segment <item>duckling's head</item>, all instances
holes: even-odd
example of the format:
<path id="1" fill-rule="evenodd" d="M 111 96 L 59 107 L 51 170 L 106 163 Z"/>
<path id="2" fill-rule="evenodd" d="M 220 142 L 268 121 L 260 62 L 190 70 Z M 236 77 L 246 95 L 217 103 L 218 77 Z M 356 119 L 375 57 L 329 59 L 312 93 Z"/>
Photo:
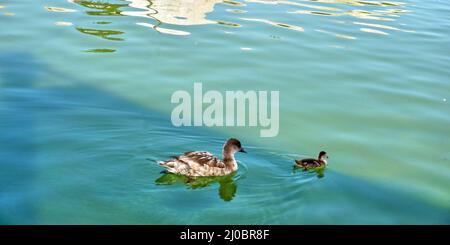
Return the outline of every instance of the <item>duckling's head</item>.
<path id="1" fill-rule="evenodd" d="M 325 151 L 321 151 L 319 154 L 318 160 L 324 162 L 326 165 L 328 157 L 328 156 L 326 152 Z"/>
<path id="2" fill-rule="evenodd" d="M 227 152 L 232 153 L 232 154 L 236 152 L 240 152 L 247 153 L 242 146 L 239 140 L 238 140 L 234 138 L 229 138 L 231 139 L 228 139 L 224 146 L 224 151 Z"/>

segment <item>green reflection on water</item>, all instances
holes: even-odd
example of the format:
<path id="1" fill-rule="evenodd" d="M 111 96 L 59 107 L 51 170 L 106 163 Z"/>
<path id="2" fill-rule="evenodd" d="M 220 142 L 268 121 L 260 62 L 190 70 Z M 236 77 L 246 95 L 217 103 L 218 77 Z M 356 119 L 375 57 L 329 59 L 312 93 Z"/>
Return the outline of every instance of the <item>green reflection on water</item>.
<path id="1" fill-rule="evenodd" d="M 215 183 L 219 183 L 219 188 L 218 190 L 220 198 L 225 201 L 231 201 L 235 196 L 237 190 L 237 186 L 233 178 L 236 174 L 236 172 L 225 176 L 211 177 L 188 177 L 183 175 L 179 175 L 171 173 L 166 173 L 154 181 L 159 185 L 164 185 L 183 184 L 190 188 L 195 189 L 204 188 L 209 186 Z"/>
<path id="2" fill-rule="evenodd" d="M 99 21 L 97 22 L 96 23 L 96 24 L 100 24 L 103 25 L 107 24 L 111 24 L 113 22 L 105 21 Z"/>
<path id="3" fill-rule="evenodd" d="M 120 8 L 122 7 L 126 7 L 129 5 L 127 4 L 117 4 L 105 2 L 96 1 L 80 0 L 73 1 L 78 4 L 88 8 L 100 10 L 101 11 L 87 11 L 85 12 L 89 15 L 102 16 L 120 16 L 121 12 Z"/>
<path id="4" fill-rule="evenodd" d="M 224 0 L 223 3 L 225 4 L 237 6 L 246 6 L 246 5 L 240 2 L 236 1 L 228 0 Z"/>
<path id="5" fill-rule="evenodd" d="M 217 21 L 217 24 L 222 25 L 233 27 L 239 27 L 242 25 L 235 23 L 234 23 L 223 21 Z"/>
<path id="6" fill-rule="evenodd" d="M 318 179 L 325 177 L 325 174 L 326 166 L 320 167 L 315 168 L 305 169 L 296 165 L 294 165 L 293 168 L 293 173 L 302 172 L 311 173 L 315 173 L 317 178 L 320 178 Z"/>
<path id="7" fill-rule="evenodd" d="M 86 50 L 86 52 L 101 53 L 111 53 L 117 51 L 113 49 L 88 49 L 90 50 Z"/>
<path id="8" fill-rule="evenodd" d="M 119 35 L 125 33 L 121 31 L 109 30 L 103 30 L 87 28 L 75 28 L 82 33 L 96 36 L 100 37 L 104 39 L 118 41 L 123 41 L 123 38 L 115 37 L 109 37 L 112 35 Z"/>

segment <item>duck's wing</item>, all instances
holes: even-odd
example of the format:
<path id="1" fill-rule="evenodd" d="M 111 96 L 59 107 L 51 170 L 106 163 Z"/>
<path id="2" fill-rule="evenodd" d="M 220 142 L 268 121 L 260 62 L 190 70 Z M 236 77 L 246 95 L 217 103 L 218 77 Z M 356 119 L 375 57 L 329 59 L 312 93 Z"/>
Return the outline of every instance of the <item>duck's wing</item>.
<path id="1" fill-rule="evenodd" d="M 204 166 L 206 165 L 210 167 L 214 167 L 223 168 L 225 167 L 225 165 L 222 160 L 221 160 L 215 156 L 208 152 L 204 151 L 194 151 L 190 152 L 186 152 L 183 156 L 179 156 L 186 161 L 190 161 L 195 163 L 197 165 Z"/>
<path id="2" fill-rule="evenodd" d="M 208 152 L 202 151 L 195 151 L 191 152 L 187 152 L 182 155 L 178 156 L 174 156 L 173 158 L 163 162 L 159 162 L 159 164 L 167 168 L 168 171 L 173 173 L 186 174 L 190 172 L 191 170 L 196 171 L 200 169 L 215 167 L 218 168 L 225 168 L 225 164 L 218 158 Z"/>
<path id="3" fill-rule="evenodd" d="M 305 167 L 310 166 L 314 166 L 318 164 L 318 163 L 317 159 L 309 158 L 305 159 L 299 160 L 295 160 L 296 163 L 301 166 Z"/>

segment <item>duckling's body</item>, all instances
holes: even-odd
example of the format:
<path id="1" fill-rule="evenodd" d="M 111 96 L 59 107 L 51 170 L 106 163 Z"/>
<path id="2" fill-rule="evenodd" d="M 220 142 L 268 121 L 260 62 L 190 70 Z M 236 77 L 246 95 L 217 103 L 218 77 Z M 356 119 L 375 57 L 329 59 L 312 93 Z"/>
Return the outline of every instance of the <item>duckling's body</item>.
<path id="1" fill-rule="evenodd" d="M 223 160 L 220 159 L 208 152 L 204 151 L 197 151 L 187 152 L 182 155 L 174 157 L 174 158 L 163 162 L 159 162 L 159 164 L 165 167 L 168 172 L 178 174 L 189 176 L 223 176 L 231 173 L 237 171 L 238 167 L 237 163 L 234 157 L 235 152 L 246 152 L 241 146 L 241 143 L 236 139 L 231 138 L 226 142 L 223 148 Z"/>
<path id="2" fill-rule="evenodd" d="M 327 162 L 326 158 L 328 158 L 327 153 L 323 151 L 321 151 L 317 159 L 310 158 L 299 160 L 295 160 L 296 166 L 301 167 L 305 169 L 309 169 L 321 167 L 326 166 Z"/>

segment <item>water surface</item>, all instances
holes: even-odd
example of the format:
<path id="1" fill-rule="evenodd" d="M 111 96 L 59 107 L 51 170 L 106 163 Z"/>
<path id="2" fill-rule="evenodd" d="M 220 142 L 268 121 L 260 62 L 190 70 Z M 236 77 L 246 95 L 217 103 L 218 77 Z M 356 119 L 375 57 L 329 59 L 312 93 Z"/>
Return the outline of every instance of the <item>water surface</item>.
<path id="1" fill-rule="evenodd" d="M 450 224 L 450 163 L 449 52 L 450 5 L 443 0 L 417 1 L 296 0 L 286 1 L 251 0 L 244 1 L 218 0 L 101 0 L 46 0 L 29 2 L 0 0 L 0 223 L 9 224 L 351 224 Z M 194 82 L 202 82 L 205 90 L 280 90 L 280 134 L 273 138 L 259 138 L 259 127 L 173 127 L 170 121 L 172 93 L 177 90 L 192 91 Z M 236 175 L 215 179 L 188 180 L 178 176 L 165 176 L 155 162 L 189 150 L 207 150 L 219 155 L 223 142 L 229 137 L 238 137 L 250 153 L 237 156 L 240 168 Z M 297 171 L 292 167 L 293 159 L 315 156 L 322 149 L 330 154 L 329 165 L 323 173 Z"/>

